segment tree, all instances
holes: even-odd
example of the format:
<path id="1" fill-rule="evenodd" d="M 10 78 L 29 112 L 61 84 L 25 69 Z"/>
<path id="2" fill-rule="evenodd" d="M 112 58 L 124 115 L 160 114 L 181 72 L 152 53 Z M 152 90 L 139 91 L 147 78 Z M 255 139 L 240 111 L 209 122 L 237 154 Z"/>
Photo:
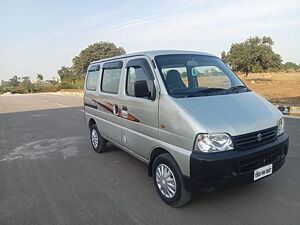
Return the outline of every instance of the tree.
<path id="1" fill-rule="evenodd" d="M 227 52 L 223 51 L 221 53 L 221 58 L 225 63 L 226 57 L 226 53 Z"/>
<path id="2" fill-rule="evenodd" d="M 4 93 L 8 91 L 9 91 L 10 87 L 10 82 L 8 81 L 1 80 L 0 93 Z"/>
<path id="3" fill-rule="evenodd" d="M 20 79 L 22 80 L 21 85 L 24 87 L 29 87 L 31 84 L 30 77 L 29 76 L 25 76 Z"/>
<path id="4" fill-rule="evenodd" d="M 68 81 L 72 80 L 73 75 L 74 77 L 74 73 L 72 69 L 73 68 L 62 66 L 61 69 L 60 68 L 57 72 L 60 77 L 61 81 Z"/>
<path id="5" fill-rule="evenodd" d="M 10 82 L 8 81 L 1 80 L 1 86 L 4 87 L 9 87 L 10 86 Z"/>
<path id="6" fill-rule="evenodd" d="M 300 69 L 300 64 L 298 65 L 295 63 L 291 62 L 287 62 L 283 64 L 283 69 L 288 70 L 295 70 Z"/>
<path id="7" fill-rule="evenodd" d="M 108 42 L 100 42 L 90 45 L 85 49 L 80 52 L 79 56 L 76 56 L 73 60 L 73 67 L 74 75 L 78 78 L 82 77 L 86 72 L 88 65 L 93 61 L 111 57 L 120 55 L 125 54 L 125 50 L 121 47 L 117 47 L 114 43 Z"/>
<path id="8" fill-rule="evenodd" d="M 227 54 L 224 50 L 221 54 L 222 60 L 226 63 L 235 71 L 239 71 L 245 73 L 247 77 L 250 72 L 260 72 L 273 71 L 277 71 L 281 68 L 281 64 L 282 60 L 279 54 L 273 53 L 272 46 L 274 43 L 271 37 L 265 37 L 260 38 L 256 36 L 257 37 L 251 37 L 244 42 L 240 43 L 235 43 L 231 45 L 230 49 Z"/>
<path id="9" fill-rule="evenodd" d="M 21 78 L 22 82 L 20 83 L 20 87 L 22 87 L 25 91 L 26 92 L 32 92 L 32 85 L 30 79 L 30 77 L 29 76 L 25 76 Z"/>

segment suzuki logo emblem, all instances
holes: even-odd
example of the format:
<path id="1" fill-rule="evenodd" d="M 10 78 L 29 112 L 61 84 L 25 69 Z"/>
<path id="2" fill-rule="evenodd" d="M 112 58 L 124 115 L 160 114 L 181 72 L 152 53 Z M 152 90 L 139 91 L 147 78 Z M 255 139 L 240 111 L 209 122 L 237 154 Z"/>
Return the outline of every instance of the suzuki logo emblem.
<path id="1" fill-rule="evenodd" d="M 262 135 L 259 133 L 257 136 L 257 140 L 259 143 L 262 139 Z"/>

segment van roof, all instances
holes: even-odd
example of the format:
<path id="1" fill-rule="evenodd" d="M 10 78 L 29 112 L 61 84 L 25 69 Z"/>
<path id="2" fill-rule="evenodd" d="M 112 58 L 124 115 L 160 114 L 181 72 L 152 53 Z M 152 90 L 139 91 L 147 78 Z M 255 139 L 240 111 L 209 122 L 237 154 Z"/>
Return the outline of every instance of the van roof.
<path id="1" fill-rule="evenodd" d="M 90 64 L 95 64 L 107 61 L 119 59 L 136 56 L 147 56 L 151 58 L 153 58 L 156 56 L 160 55 L 177 54 L 195 54 L 209 56 L 215 56 L 207 53 L 195 51 L 176 50 L 152 50 L 154 51 L 149 51 L 139 52 L 127 54 L 117 56 L 103 59 L 91 62 Z"/>

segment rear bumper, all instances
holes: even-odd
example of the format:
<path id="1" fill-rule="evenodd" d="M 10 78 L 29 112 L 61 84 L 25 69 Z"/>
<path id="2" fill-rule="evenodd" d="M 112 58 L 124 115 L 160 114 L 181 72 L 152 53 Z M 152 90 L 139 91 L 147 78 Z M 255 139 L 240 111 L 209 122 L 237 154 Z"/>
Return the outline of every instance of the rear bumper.
<path id="1" fill-rule="evenodd" d="M 279 169 L 284 164 L 288 149 L 289 140 L 288 135 L 284 133 L 271 143 L 251 149 L 243 151 L 239 151 L 233 150 L 228 152 L 207 154 L 192 152 L 190 159 L 190 177 L 184 177 L 185 185 L 188 189 L 215 190 L 224 189 L 239 185 L 253 182 L 254 178 L 254 170 L 269 164 L 273 164 L 273 173 Z"/>

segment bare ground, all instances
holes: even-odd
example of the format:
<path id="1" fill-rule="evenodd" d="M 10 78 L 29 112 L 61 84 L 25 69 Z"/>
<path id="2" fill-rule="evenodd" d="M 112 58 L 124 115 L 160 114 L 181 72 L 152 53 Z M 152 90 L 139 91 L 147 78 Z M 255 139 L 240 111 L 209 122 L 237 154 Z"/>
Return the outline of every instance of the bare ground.
<path id="1" fill-rule="evenodd" d="M 288 72 L 290 73 L 282 72 L 276 73 L 257 73 L 249 74 L 247 78 L 245 75 L 238 75 L 248 87 L 259 94 L 273 103 L 278 104 L 291 105 L 296 106 L 300 106 L 300 72 Z"/>

